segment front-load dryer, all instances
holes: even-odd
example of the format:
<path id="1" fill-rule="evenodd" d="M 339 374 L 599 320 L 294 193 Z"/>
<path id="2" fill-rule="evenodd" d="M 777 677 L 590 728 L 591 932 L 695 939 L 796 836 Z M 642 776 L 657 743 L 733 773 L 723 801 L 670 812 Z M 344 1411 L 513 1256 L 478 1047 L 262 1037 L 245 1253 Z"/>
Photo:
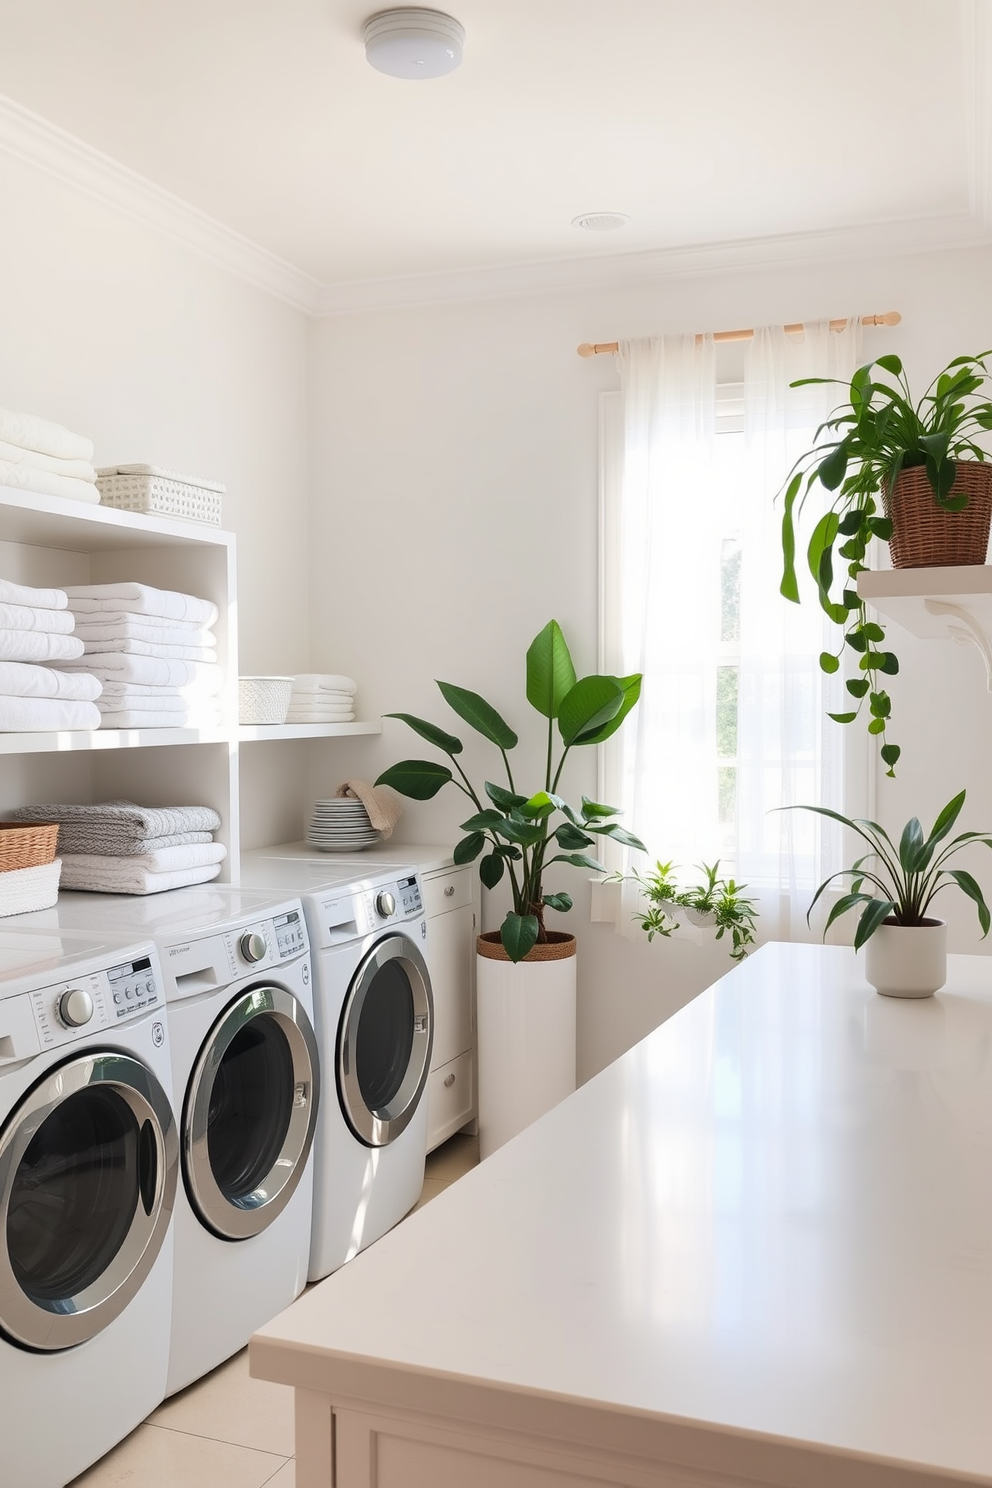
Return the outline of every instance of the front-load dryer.
<path id="1" fill-rule="evenodd" d="M 271 859 L 255 852 L 243 857 L 244 884 L 299 894 L 306 916 L 314 958 L 316 1026 L 325 1081 L 325 1096 L 317 1127 L 314 1219 L 309 1271 L 311 1281 L 326 1276 L 392 1227 L 416 1204 L 423 1187 L 427 1142 L 427 1083 L 433 1037 L 433 998 L 423 951 L 427 932 L 419 882 L 413 870 L 377 871 L 363 879 L 357 867 Z"/>
<path id="2" fill-rule="evenodd" d="M 160 1403 L 166 1392 L 173 1280 L 173 1207 L 177 1191 L 178 1149 L 163 981 L 154 944 L 106 944 L 96 936 L 22 933 L 0 930 L 0 1478 L 5 1488 L 60 1488 L 111 1449 Z"/>
<path id="3" fill-rule="evenodd" d="M 97 925 L 101 933 L 125 935 L 135 918 L 150 927 L 161 959 L 172 1046 L 174 1084 L 180 1120 L 181 1176 L 175 1211 L 175 1278 L 167 1394 L 184 1387 L 245 1346 L 252 1332 L 290 1304 L 306 1284 L 311 1234 L 314 1138 L 320 1091 L 319 1059 L 314 1028 L 309 945 L 300 900 L 277 894 L 244 893 L 234 887 L 207 885 L 136 900 L 132 897 L 65 893 L 53 909 L 19 917 L 22 926 L 74 928 Z"/>

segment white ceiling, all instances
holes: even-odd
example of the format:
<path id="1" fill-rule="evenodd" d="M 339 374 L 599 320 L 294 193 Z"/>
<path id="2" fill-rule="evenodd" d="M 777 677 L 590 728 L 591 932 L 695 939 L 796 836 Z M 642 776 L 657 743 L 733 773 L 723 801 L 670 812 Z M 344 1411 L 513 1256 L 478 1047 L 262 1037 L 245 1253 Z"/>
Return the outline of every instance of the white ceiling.
<path id="1" fill-rule="evenodd" d="M 436 81 L 406 82 L 379 75 L 365 63 L 360 31 L 376 0 L 0 0 L 0 93 L 175 195 L 323 285 L 514 266 L 902 224 L 908 229 L 945 222 L 985 224 L 984 13 L 989 0 L 450 0 L 467 33 L 464 65 Z M 570 226 L 573 216 L 599 210 L 625 212 L 631 224 L 620 232 L 592 234 Z"/>

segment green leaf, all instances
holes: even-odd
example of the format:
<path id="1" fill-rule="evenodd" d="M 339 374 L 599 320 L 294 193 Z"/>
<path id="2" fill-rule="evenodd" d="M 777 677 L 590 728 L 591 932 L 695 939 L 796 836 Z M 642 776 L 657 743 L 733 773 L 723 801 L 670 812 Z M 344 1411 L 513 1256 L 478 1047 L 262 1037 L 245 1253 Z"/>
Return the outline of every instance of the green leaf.
<path id="1" fill-rule="evenodd" d="M 847 469 L 849 455 L 848 450 L 848 440 L 842 440 L 819 464 L 817 468 L 817 475 L 820 482 L 828 491 L 834 491 L 840 487 Z"/>
<path id="2" fill-rule="evenodd" d="M 498 884 L 504 875 L 505 867 L 503 858 L 498 852 L 494 852 L 481 859 L 479 866 L 480 879 L 485 887 L 492 889 Z"/>
<path id="3" fill-rule="evenodd" d="M 511 792 L 500 786 L 487 781 L 484 785 L 485 793 L 501 811 L 509 811 L 526 803 L 526 797 Z"/>
<path id="4" fill-rule="evenodd" d="M 577 745 L 599 744 L 615 733 L 638 701 L 640 696 L 642 680 L 641 674 L 634 674 L 628 677 L 609 678 L 619 685 L 623 692 L 623 700 L 619 709 L 612 719 L 597 728 L 592 728 L 588 731 L 583 731 L 573 742 Z"/>
<path id="5" fill-rule="evenodd" d="M 874 365 L 880 367 L 884 370 L 897 377 L 901 376 L 903 369 L 903 365 L 899 357 L 894 354 L 886 354 L 876 359 Z"/>
<path id="6" fill-rule="evenodd" d="M 497 810 L 486 810 L 475 814 L 466 821 L 460 824 L 462 830 L 468 832 L 491 830 L 504 822 L 504 816 Z"/>
<path id="7" fill-rule="evenodd" d="M 881 757 L 884 763 L 890 767 L 890 773 L 900 757 L 901 751 L 900 746 L 888 743 L 881 746 L 880 753 Z"/>
<path id="8" fill-rule="evenodd" d="M 560 912 L 568 912 L 573 906 L 573 901 L 571 896 L 567 893 L 563 892 L 552 894 L 546 894 L 543 899 L 543 904 L 548 907 Z"/>
<path id="9" fill-rule="evenodd" d="M 559 846 L 566 850 L 577 849 L 593 845 L 594 839 L 571 824 L 566 822 L 557 828 L 554 835 Z"/>
<path id="10" fill-rule="evenodd" d="M 925 846 L 922 826 L 918 818 L 913 817 L 905 824 L 898 846 L 898 858 L 905 873 L 911 874 L 916 871 L 921 853 Z"/>
<path id="11" fill-rule="evenodd" d="M 455 847 L 452 854 L 453 862 L 457 865 L 466 864 L 473 861 L 482 852 L 487 840 L 485 834 L 481 831 L 472 833 L 460 841 Z"/>
<path id="12" fill-rule="evenodd" d="M 390 767 L 375 780 L 375 785 L 387 785 L 408 798 L 418 800 L 431 800 L 444 785 L 453 779 L 452 773 L 447 767 L 431 761 L 407 760 Z"/>
<path id="13" fill-rule="evenodd" d="M 868 724 L 867 728 L 870 735 L 877 735 L 885 732 L 886 722 L 884 718 L 874 717 Z"/>
<path id="14" fill-rule="evenodd" d="M 426 721 L 405 713 L 389 713 L 382 716 L 399 719 L 403 721 L 424 739 L 452 756 L 462 752 L 463 744 L 457 737 Z"/>
<path id="15" fill-rule="evenodd" d="M 794 505 L 802 484 L 802 473 L 798 472 L 790 481 L 785 492 L 782 525 L 783 574 L 780 586 L 780 592 L 783 597 L 798 604 L 800 600 L 795 569 L 795 530 Z"/>
<path id="16" fill-rule="evenodd" d="M 972 875 L 965 870 L 947 870 L 950 876 L 958 885 L 964 893 L 976 903 L 979 919 L 983 934 L 983 938 L 988 934 L 992 920 L 981 889 L 979 885 Z"/>
<path id="17" fill-rule="evenodd" d="M 884 541 L 890 541 L 893 531 L 893 523 L 891 518 L 882 516 L 880 517 L 871 517 L 868 524 L 873 535 Z"/>
<path id="18" fill-rule="evenodd" d="M 859 698 L 863 698 L 867 693 L 870 687 L 870 682 L 868 678 L 861 678 L 859 679 L 848 679 L 845 684 L 846 688 L 852 696 Z"/>
<path id="19" fill-rule="evenodd" d="M 948 835 L 955 825 L 966 798 L 966 791 L 962 790 L 948 802 L 938 815 L 930 835 L 930 840 L 934 845 Z"/>
<path id="20" fill-rule="evenodd" d="M 899 671 L 899 662 L 897 657 L 894 653 L 888 652 L 881 653 L 881 660 L 878 665 L 878 670 L 887 675 L 896 675 Z"/>
<path id="21" fill-rule="evenodd" d="M 502 750 L 512 749 L 518 742 L 517 736 L 493 707 L 478 694 L 438 680 L 437 684 L 447 704 L 466 722 L 484 737 Z"/>
<path id="22" fill-rule="evenodd" d="M 621 809 L 593 801 L 584 794 L 581 798 L 582 804 L 582 814 L 584 818 L 602 818 L 619 815 Z"/>
<path id="23" fill-rule="evenodd" d="M 600 872 L 606 871 L 601 863 L 587 855 L 578 853 L 559 854 L 552 858 L 549 862 L 563 862 L 576 867 L 583 867 Z"/>
<path id="24" fill-rule="evenodd" d="M 518 807 L 519 815 L 529 820 L 545 821 L 556 810 L 560 809 L 562 804 L 560 798 L 551 795 L 545 791 L 540 791 Z"/>
<path id="25" fill-rule="evenodd" d="M 615 678 L 605 676 L 591 675 L 577 682 L 562 701 L 558 715 L 558 726 L 564 745 L 569 746 L 577 741 L 580 735 L 596 731 L 615 717 L 624 703 L 625 693 Z"/>
<path id="26" fill-rule="evenodd" d="M 556 621 L 551 620 L 533 641 L 526 654 L 526 697 L 533 707 L 546 718 L 557 719 L 562 701 L 576 683 L 576 675 L 568 647 L 561 629 Z"/>
<path id="27" fill-rule="evenodd" d="M 589 830 L 597 835 L 608 837 L 612 840 L 635 849 L 646 851 L 644 844 L 637 836 L 618 823 L 608 823 L 600 826 L 590 826 Z"/>
<path id="28" fill-rule="evenodd" d="M 884 920 L 895 911 L 896 905 L 889 899 L 872 899 L 867 905 L 860 919 L 854 940 L 854 950 L 859 950 Z"/>
<path id="29" fill-rule="evenodd" d="M 876 643 L 881 642 L 885 637 L 885 631 L 876 623 L 872 622 L 868 622 L 861 627 L 863 633 L 871 643 Z"/>
<path id="30" fill-rule="evenodd" d="M 832 720 L 842 724 L 853 722 L 857 716 L 857 712 L 849 712 L 845 713 L 827 713 Z"/>
<path id="31" fill-rule="evenodd" d="M 838 671 L 840 664 L 839 658 L 831 653 L 827 652 L 821 652 L 819 659 L 819 664 L 821 671 L 828 674 L 832 674 Z"/>
<path id="32" fill-rule="evenodd" d="M 863 653 L 867 651 L 869 643 L 867 637 L 864 633 L 864 627 L 859 627 L 846 635 L 845 639 L 848 646 L 856 652 Z"/>
<path id="33" fill-rule="evenodd" d="M 546 836 L 544 823 L 537 823 L 529 824 L 511 819 L 503 819 L 491 829 L 495 834 L 512 843 L 518 844 L 525 848 L 532 847 L 545 840 Z"/>
<path id="34" fill-rule="evenodd" d="M 831 908 L 824 926 L 824 938 L 834 922 L 840 917 L 858 904 L 871 902 L 871 896 L 859 892 L 856 887 L 852 887 L 852 892 L 840 897 Z"/>
<path id="35" fill-rule="evenodd" d="M 522 961 L 537 942 L 539 927 L 537 917 L 532 915 L 521 916 L 511 911 L 507 915 L 501 927 L 500 938 L 510 960 L 515 963 Z"/>
<path id="36" fill-rule="evenodd" d="M 808 566 L 820 592 L 821 603 L 825 605 L 829 602 L 829 592 L 832 582 L 832 545 L 837 535 L 839 520 L 836 513 L 828 512 L 818 522 L 810 539 L 807 551 Z"/>

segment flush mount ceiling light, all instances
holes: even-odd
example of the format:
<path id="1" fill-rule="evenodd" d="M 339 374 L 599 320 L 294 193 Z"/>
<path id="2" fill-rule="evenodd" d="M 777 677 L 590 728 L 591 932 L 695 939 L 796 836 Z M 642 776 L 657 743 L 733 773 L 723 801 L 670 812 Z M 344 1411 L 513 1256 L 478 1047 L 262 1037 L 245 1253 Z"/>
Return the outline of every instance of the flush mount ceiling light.
<path id="1" fill-rule="evenodd" d="M 409 79 L 424 79 L 442 76 L 456 69 L 462 60 L 465 33 L 461 23 L 445 13 L 423 8 L 407 8 L 378 12 L 367 20 L 364 27 L 364 41 L 367 60 L 376 69 L 391 76 Z"/>
<path id="2" fill-rule="evenodd" d="M 606 231 L 618 229 L 626 225 L 630 219 L 626 214 L 611 212 L 600 212 L 580 215 L 572 219 L 572 226 L 592 231 Z"/>

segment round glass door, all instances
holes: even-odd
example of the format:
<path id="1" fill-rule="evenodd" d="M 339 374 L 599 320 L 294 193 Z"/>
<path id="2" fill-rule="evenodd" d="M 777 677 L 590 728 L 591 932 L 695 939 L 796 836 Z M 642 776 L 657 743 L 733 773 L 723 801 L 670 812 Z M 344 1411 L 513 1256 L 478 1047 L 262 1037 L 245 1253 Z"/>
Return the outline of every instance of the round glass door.
<path id="1" fill-rule="evenodd" d="M 123 1311 L 141 1286 L 160 1251 L 173 1208 L 178 1166 L 178 1140 L 170 1102 L 154 1074 L 134 1058 L 115 1053 L 90 1053 L 48 1072 L 10 1117 L 0 1139 L 0 1328 L 14 1341 L 30 1349 L 49 1351 L 72 1347 L 98 1334 Z"/>
<path id="2" fill-rule="evenodd" d="M 223 1239 L 240 1240 L 261 1232 L 282 1212 L 298 1185 L 313 1143 L 319 1094 L 318 1054 L 314 1032 L 306 1010 L 287 990 L 265 985 L 245 993 L 227 1008 L 205 1041 L 191 1075 L 184 1113 L 182 1140 L 184 1174 L 191 1202 L 207 1226 Z"/>
<path id="3" fill-rule="evenodd" d="M 371 1147 L 387 1146 L 410 1124 L 427 1083 L 433 1037 L 433 1008 L 429 976 L 423 957 L 409 937 L 394 934 L 378 942 L 364 957 L 355 974 L 342 1011 L 337 1050 L 338 1082 L 342 1108 L 354 1134 Z"/>

